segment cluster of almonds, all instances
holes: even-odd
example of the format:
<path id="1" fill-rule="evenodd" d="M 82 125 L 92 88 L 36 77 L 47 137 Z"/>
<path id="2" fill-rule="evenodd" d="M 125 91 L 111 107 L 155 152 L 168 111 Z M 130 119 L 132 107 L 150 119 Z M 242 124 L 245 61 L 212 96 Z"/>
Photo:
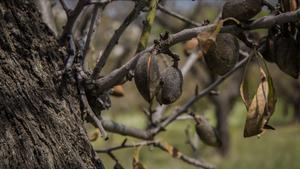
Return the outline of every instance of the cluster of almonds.
<path id="1" fill-rule="evenodd" d="M 210 70 L 214 73 L 219 75 L 223 75 L 233 68 L 238 60 L 239 56 L 239 46 L 238 39 L 234 35 L 227 33 L 221 33 L 217 35 L 216 40 L 209 48 L 204 54 L 204 58 L 207 65 Z M 231 18 L 235 18 L 241 22 L 245 22 L 247 21 L 256 15 L 261 11 L 262 0 L 232 0 L 226 2 L 223 7 L 222 14 L 222 19 Z"/>
<path id="2" fill-rule="evenodd" d="M 266 44 L 266 49 L 263 53 L 264 58 L 268 61 L 276 63 L 279 68 L 284 72 L 294 78 L 298 78 L 300 71 L 300 31 L 300 27 L 293 23 L 288 23 L 281 25 L 277 25 L 269 29 L 268 35 L 262 42 Z M 277 13 L 283 12 L 294 11 L 298 9 L 300 5 L 298 0 L 280 0 L 280 9 Z"/>
<path id="3" fill-rule="evenodd" d="M 283 72 L 295 78 L 298 78 L 300 71 L 300 30 L 299 24 L 289 23 L 282 25 L 276 25 L 269 29 L 268 36 L 262 39 L 260 44 L 265 44 L 265 49 L 262 53 L 265 59 L 270 62 L 274 62 Z M 231 69 L 237 63 L 239 52 L 239 46 L 237 38 L 234 35 L 226 33 L 221 33 L 217 35 L 216 40 L 204 54 L 205 61 L 209 69 L 214 73 L 221 75 L 223 75 Z M 243 23 L 247 23 L 251 18 L 258 14 L 261 11 L 263 0 L 232 0 L 226 2 L 223 7 L 222 16 L 223 19 L 230 18 L 234 18 Z M 294 11 L 298 9 L 300 5 L 299 0 L 279 0 L 280 8 L 275 10 L 273 13 L 278 14 L 284 12 Z"/>
<path id="4" fill-rule="evenodd" d="M 146 53 L 139 57 L 136 65 L 134 78 L 136 86 L 139 92 L 143 97 L 147 101 L 150 103 L 155 97 L 159 104 L 170 104 L 176 101 L 181 95 L 182 91 L 183 77 L 181 72 L 177 66 L 177 61 L 174 61 L 173 66 L 168 67 L 161 72 L 160 71 L 157 59 L 157 55 L 150 53 Z"/>

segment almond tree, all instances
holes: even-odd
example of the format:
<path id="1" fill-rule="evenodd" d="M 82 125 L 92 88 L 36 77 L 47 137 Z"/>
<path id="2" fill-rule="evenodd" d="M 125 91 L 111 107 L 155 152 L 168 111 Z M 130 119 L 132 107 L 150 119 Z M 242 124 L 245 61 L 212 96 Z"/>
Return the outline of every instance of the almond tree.
<path id="1" fill-rule="evenodd" d="M 1 116 L 0 123 L 1 129 L 0 168 L 104 168 L 100 159 L 96 157 L 96 152 L 109 154 L 116 163 L 115 168 L 122 168 L 114 154 L 119 149 L 151 145 L 158 148 L 187 163 L 202 168 L 215 168 L 203 160 L 187 156 L 171 145 L 156 140 L 157 135 L 165 130 L 167 126 L 186 114 L 194 119 L 197 133 L 202 140 L 209 145 L 216 146 L 222 145 L 217 132 L 206 119 L 190 111 L 190 107 L 200 99 L 212 93 L 217 86 L 242 67 L 247 68 L 248 63 L 253 60 L 257 61 L 260 73 L 260 83 L 253 98 L 249 98 L 246 78 L 241 84 L 241 96 L 247 108 L 247 115 L 244 136 L 249 137 L 262 133 L 266 129 L 274 129 L 268 123 L 275 108 L 276 98 L 271 76 L 265 61 L 275 62 L 282 71 L 291 76 L 297 78 L 299 74 L 299 43 L 298 22 L 300 18 L 300 12 L 298 8 L 298 1 L 280 0 L 280 7 L 275 7 L 266 1 L 260 0 L 234 0 L 225 3 L 219 17 L 212 22 L 197 23 L 168 9 L 158 0 L 131 0 L 135 5 L 109 41 L 92 72 L 88 72 L 83 67 L 97 21 L 101 19 L 101 15 L 106 6 L 116 0 L 103 0 L 99 1 L 85 0 L 79 0 L 73 9 L 63 0 L 59 0 L 67 16 L 67 21 L 61 33 L 56 36 L 54 28 L 43 23 L 37 6 L 44 6 L 32 0 L 12 0 L 8 1 L 0 1 L 0 51 L 0 98 Z M 110 107 L 110 95 L 114 86 L 126 83 L 133 78 L 141 95 L 149 104 L 149 108 L 146 112 L 149 120 L 149 126 L 144 130 L 126 126 L 110 120 L 102 119 L 101 112 Z M 143 12 L 146 13 L 144 27 L 136 54 L 122 66 L 105 75 L 101 74 L 102 70 L 111 54 L 112 50 L 128 26 Z M 165 114 L 166 107 L 178 99 L 182 92 L 182 83 L 185 75 L 199 56 L 203 57 L 210 71 L 219 76 L 204 89 L 196 92 L 182 105 L 169 114 Z M 103 139 L 108 139 L 107 132 L 116 133 L 128 137 L 139 138 L 141 142 L 134 144 L 127 143 L 126 139 L 118 146 L 100 150 L 94 150 L 90 143 L 83 125 L 85 121 L 92 123 L 98 128 Z M 154 42 L 152 46 L 147 44 L 157 9 L 187 23 L 190 27 L 173 34 L 164 31 Z M 179 68 L 180 57 L 169 48 L 176 44 L 193 38 L 197 38 L 197 45 L 183 68 Z M 269 29 L 268 35 L 258 41 L 248 40 L 247 31 L 261 29 Z M 164 70 L 160 70 L 155 60 L 161 55 L 172 58 L 172 65 Z M 92 6 L 93 10 L 88 15 L 88 23 L 81 28 L 75 27 L 76 23 L 85 21 L 79 19 L 80 14 L 86 13 L 86 6 Z M 251 19 L 260 11 L 263 6 L 267 6 L 270 11 L 268 15 L 255 19 Z M 133 168 L 143 168 L 136 154 L 133 161 Z M 238 39 L 247 46 L 247 50 L 240 49 Z M 83 29 L 78 36 L 73 33 L 75 29 Z M 43 8 L 42 15 L 47 18 L 47 8 Z M 277 49 L 284 45 L 283 52 Z"/>

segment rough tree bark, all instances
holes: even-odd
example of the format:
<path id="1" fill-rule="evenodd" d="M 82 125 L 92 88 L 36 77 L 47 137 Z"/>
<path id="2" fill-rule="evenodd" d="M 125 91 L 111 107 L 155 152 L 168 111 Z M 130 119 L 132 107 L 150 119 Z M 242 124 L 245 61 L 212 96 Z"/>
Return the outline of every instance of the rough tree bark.
<path id="1" fill-rule="evenodd" d="M 32 169 L 36 168 L 41 169 L 82 169 L 103 168 L 101 161 L 96 156 L 86 136 L 83 126 L 83 122 L 80 117 L 80 105 L 77 95 L 76 85 L 70 85 L 61 96 L 56 92 L 58 85 L 58 79 L 55 75 L 55 72 L 62 68 L 63 62 L 65 55 L 64 49 L 60 48 L 57 41 L 48 27 L 41 22 L 40 14 L 32 0 L 1 0 L 0 3 L 0 109 L 0 169 L 12 169 L 17 168 L 28 169 Z"/>

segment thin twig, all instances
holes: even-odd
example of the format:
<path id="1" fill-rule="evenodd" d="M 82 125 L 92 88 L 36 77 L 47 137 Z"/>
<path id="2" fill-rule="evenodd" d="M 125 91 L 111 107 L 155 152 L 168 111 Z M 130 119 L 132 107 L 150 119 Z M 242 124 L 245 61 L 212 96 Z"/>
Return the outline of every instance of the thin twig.
<path id="1" fill-rule="evenodd" d="M 170 147 L 170 145 L 161 143 L 160 141 L 155 141 L 155 140 L 153 141 L 146 141 L 138 143 L 132 144 L 123 144 L 113 147 L 105 149 L 99 150 L 94 150 L 98 153 L 107 153 L 115 151 L 122 149 L 130 148 L 134 148 L 144 146 L 153 146 L 158 148 L 166 152 L 176 158 L 180 159 L 185 162 L 192 165 L 205 169 L 214 169 L 215 167 L 202 161 L 200 161 L 197 159 L 195 159 L 184 154 L 180 152 L 175 148 L 174 147 Z M 171 153 L 170 150 L 173 150 Z"/>
<path id="2" fill-rule="evenodd" d="M 264 28 L 268 28 L 272 27 L 272 26 L 277 24 L 279 25 L 290 22 L 294 22 L 299 21 L 300 17 L 300 9 L 297 9 L 299 10 L 283 13 L 280 14 L 275 16 L 273 15 L 265 16 L 258 19 L 254 21 L 249 25 L 245 25 L 244 29 L 255 29 Z"/>
<path id="3" fill-rule="evenodd" d="M 145 6 L 145 3 L 142 1 L 138 1 L 133 9 L 120 26 L 115 32 L 105 49 L 102 55 L 97 63 L 91 76 L 92 79 L 95 79 L 99 73 L 100 73 L 108 58 L 111 52 L 114 47 L 118 42 L 120 38 L 120 37 L 132 21 L 136 19 L 142 10 Z"/>
<path id="4" fill-rule="evenodd" d="M 263 6 L 264 5 L 268 7 L 270 11 L 274 11 L 275 9 L 275 7 L 269 2 L 267 1 L 269 0 L 263 0 L 262 4 L 263 2 Z"/>
<path id="5" fill-rule="evenodd" d="M 68 11 L 66 11 L 67 15 L 67 22 L 65 26 L 64 27 L 60 40 L 62 42 L 64 41 L 68 34 L 71 34 L 73 29 L 74 24 L 76 21 L 78 17 L 82 11 L 88 1 L 89 0 L 79 0 L 74 10 Z M 61 1 L 65 2 L 63 0 Z"/>
<path id="6" fill-rule="evenodd" d="M 191 140 L 194 138 L 192 138 L 189 130 L 190 126 L 191 125 L 187 125 L 187 127 L 185 129 L 186 143 L 188 145 L 189 145 L 194 153 L 196 152 L 198 148 L 198 144 L 195 144 L 195 141 Z M 190 116 L 189 116 L 189 118 L 194 118 Z"/>
<path id="7" fill-rule="evenodd" d="M 102 123 L 95 114 L 89 104 L 86 94 L 85 90 L 82 84 L 82 76 L 81 78 L 80 74 L 77 74 L 79 94 L 80 94 L 80 99 L 82 103 L 83 107 L 83 113 L 85 114 L 87 113 L 95 123 L 98 128 L 100 131 L 101 137 L 105 138 L 103 139 L 105 140 L 109 139 L 108 138 L 107 134 L 102 124 Z"/>
<path id="8" fill-rule="evenodd" d="M 202 24 L 196 22 L 191 20 L 186 17 L 179 14 L 170 10 L 171 9 L 168 9 L 162 5 L 160 4 L 158 4 L 158 9 L 163 12 L 182 21 L 187 23 L 196 27 L 202 26 Z"/>
<path id="9" fill-rule="evenodd" d="M 87 32 L 87 37 L 85 43 L 83 51 L 83 60 L 84 62 L 87 53 L 89 49 L 91 40 L 92 38 L 93 33 L 95 32 L 96 26 L 97 24 L 96 23 L 99 17 L 101 17 L 98 15 L 100 15 L 99 11 L 101 7 L 100 5 L 95 5 L 93 9 L 91 20 L 89 27 L 88 34 Z M 102 11 L 104 7 L 105 6 L 103 6 Z"/>
<path id="10" fill-rule="evenodd" d="M 101 121 L 103 125 L 103 126 L 107 131 L 120 134 L 120 135 L 129 136 L 145 140 L 147 140 L 151 139 L 151 137 L 150 133 L 144 130 L 136 128 L 130 127 L 127 126 L 119 123 L 117 123 L 113 121 L 105 119 L 102 119 Z"/>
<path id="11" fill-rule="evenodd" d="M 60 0 L 60 2 L 63 8 L 67 15 L 68 16 L 70 11 L 71 11 L 70 7 L 66 4 L 65 0 Z"/>
<path id="12" fill-rule="evenodd" d="M 76 54 L 75 43 L 74 44 L 74 39 L 72 35 L 69 35 L 68 38 L 68 52 L 69 56 L 66 62 L 65 70 L 68 71 L 70 70 L 72 65 L 73 65 Z"/>

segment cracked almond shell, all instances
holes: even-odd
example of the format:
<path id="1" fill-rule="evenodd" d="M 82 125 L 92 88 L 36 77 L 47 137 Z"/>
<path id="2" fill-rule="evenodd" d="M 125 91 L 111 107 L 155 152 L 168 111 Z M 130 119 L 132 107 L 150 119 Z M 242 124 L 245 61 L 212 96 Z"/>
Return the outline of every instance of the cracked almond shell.
<path id="1" fill-rule="evenodd" d="M 158 92 L 156 96 L 157 101 L 161 104 L 170 104 L 174 102 L 180 97 L 182 93 L 183 77 L 182 73 L 179 69 L 172 66 L 167 68 L 161 73 L 161 77 L 160 81 L 159 88 Z"/>
<path id="2" fill-rule="evenodd" d="M 143 97 L 146 101 L 151 102 L 151 101 L 155 95 L 158 84 L 159 83 L 160 75 L 158 63 L 155 55 L 148 53 L 147 53 L 139 57 L 136 66 L 134 76 L 135 83 L 137 88 L 139 92 Z"/>

